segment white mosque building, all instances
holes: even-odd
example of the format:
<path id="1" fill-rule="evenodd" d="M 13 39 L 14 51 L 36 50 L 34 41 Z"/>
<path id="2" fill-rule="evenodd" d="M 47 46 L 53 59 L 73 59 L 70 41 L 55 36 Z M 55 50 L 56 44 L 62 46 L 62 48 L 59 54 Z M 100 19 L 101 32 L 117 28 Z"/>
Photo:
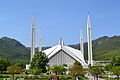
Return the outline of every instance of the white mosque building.
<path id="1" fill-rule="evenodd" d="M 57 45 L 43 51 L 48 57 L 49 61 L 49 63 L 48 63 L 50 66 L 57 65 L 67 64 L 68 67 L 74 66 L 72 65 L 77 61 L 81 63 L 83 67 L 87 67 L 87 64 L 84 59 L 83 53 L 79 50 L 72 48 L 68 46 L 65 46 L 63 42 L 64 41 L 59 41 L 61 42 Z"/>
<path id="2" fill-rule="evenodd" d="M 42 51 L 43 52 L 48 56 L 49 61 L 48 63 L 50 66 L 57 65 L 67 64 L 68 67 L 74 66 L 72 65 L 77 61 L 81 63 L 83 67 L 83 68 L 87 68 L 89 64 L 90 65 L 93 65 L 92 52 L 92 44 L 91 35 L 91 31 L 90 18 L 88 14 L 87 29 L 88 45 L 88 62 L 86 63 L 84 59 L 84 52 L 83 41 L 82 32 L 81 30 L 80 39 L 80 50 L 75 49 L 71 47 L 64 45 L 64 42 L 61 40 L 60 40 L 58 45 L 52 47 Z M 33 16 L 32 27 L 32 36 L 31 51 L 31 61 L 33 57 L 34 57 L 35 51 L 35 29 L 34 18 Z M 40 52 L 41 50 L 42 46 L 41 48 L 42 37 L 40 35 L 39 50 Z M 29 66 L 27 64 L 26 66 L 27 70 Z"/>

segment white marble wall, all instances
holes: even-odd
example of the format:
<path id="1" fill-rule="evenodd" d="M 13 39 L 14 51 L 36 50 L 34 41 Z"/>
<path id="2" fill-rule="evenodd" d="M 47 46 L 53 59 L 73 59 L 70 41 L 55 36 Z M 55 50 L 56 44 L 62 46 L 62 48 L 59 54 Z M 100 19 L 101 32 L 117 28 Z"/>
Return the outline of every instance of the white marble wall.
<path id="1" fill-rule="evenodd" d="M 69 54 L 65 53 L 64 51 L 60 50 L 60 51 L 51 57 L 48 64 L 51 65 L 49 66 L 56 65 L 67 64 L 68 67 L 72 66 L 74 64 L 75 60 L 71 57 L 70 58 Z"/>

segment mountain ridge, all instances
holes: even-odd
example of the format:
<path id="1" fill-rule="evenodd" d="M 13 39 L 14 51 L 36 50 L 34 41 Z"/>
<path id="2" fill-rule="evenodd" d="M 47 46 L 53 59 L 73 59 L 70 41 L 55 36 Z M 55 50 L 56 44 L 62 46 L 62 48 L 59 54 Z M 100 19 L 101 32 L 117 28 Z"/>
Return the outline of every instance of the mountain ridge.
<path id="1" fill-rule="evenodd" d="M 120 36 L 114 36 L 110 37 L 106 36 L 102 36 L 104 37 L 101 37 L 92 41 L 93 55 L 93 59 L 96 60 L 108 60 L 112 58 L 110 57 L 119 56 L 120 56 Z M 87 61 L 88 55 L 88 53 L 87 50 L 88 52 L 87 45 L 88 47 L 87 43 L 86 41 L 84 44 L 84 52 L 85 56 L 84 56 Z M 78 49 L 80 49 L 79 45 L 81 44 L 77 44 L 75 45 L 69 45 L 72 47 Z"/>
<path id="2" fill-rule="evenodd" d="M 2 58 L 6 58 L 14 63 L 14 62 L 17 63 L 15 62 L 21 63 L 25 62 L 26 64 L 28 61 L 30 56 L 29 51 L 25 46 L 18 41 L 14 39 L 6 37 L 2 37 L 1 39 L 0 37 L 0 57 Z"/>
<path id="3" fill-rule="evenodd" d="M 2 37 L 1 39 L 0 37 L 0 58 L 6 58 L 13 62 L 14 63 L 29 63 L 30 57 L 30 47 L 27 47 L 23 45 L 23 44 L 16 40 L 11 38 L 6 37 Z M 104 37 L 101 37 L 92 41 L 93 53 L 93 59 L 96 60 L 108 60 L 112 58 L 110 57 L 116 56 L 120 56 L 120 36 L 114 36 L 110 37 L 106 36 L 102 36 Z M 85 59 L 86 61 L 88 57 L 86 56 L 88 56 L 87 52 L 88 54 L 87 49 L 87 42 L 85 42 L 84 45 L 84 51 Z M 76 49 L 80 49 L 79 44 L 75 44 L 73 45 L 67 45 L 71 47 L 72 47 Z M 43 47 L 42 49 L 44 49 L 42 50 L 46 49 L 51 47 Z M 36 51 L 38 51 L 38 48 L 36 48 Z"/>

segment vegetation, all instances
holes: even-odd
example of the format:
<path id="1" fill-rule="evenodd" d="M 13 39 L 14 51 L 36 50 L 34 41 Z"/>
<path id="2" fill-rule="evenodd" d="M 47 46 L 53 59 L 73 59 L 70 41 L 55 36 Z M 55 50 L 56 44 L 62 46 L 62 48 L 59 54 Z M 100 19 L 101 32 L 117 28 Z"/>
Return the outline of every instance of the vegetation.
<path id="1" fill-rule="evenodd" d="M 120 70 L 120 56 L 116 57 L 113 57 L 111 61 L 108 65 L 105 66 L 105 70 L 108 71 L 113 72 L 113 74 L 117 76 L 118 80 L 119 80 Z"/>
<path id="2" fill-rule="evenodd" d="M 113 57 L 116 56 L 120 56 L 120 36 L 115 36 L 111 37 L 106 36 L 102 37 L 101 37 L 97 39 L 92 41 L 93 51 L 93 59 L 96 60 L 103 60 L 101 61 L 106 60 L 110 60 L 112 56 Z M 84 54 L 85 60 L 89 59 L 86 57 L 88 57 L 88 53 L 87 48 L 88 50 L 87 46 L 88 47 L 87 43 L 88 42 L 84 43 L 84 47 L 85 55 Z M 79 44 L 75 44 L 77 45 L 69 45 L 74 48 L 79 49 Z"/>
<path id="3" fill-rule="evenodd" d="M 49 80 L 50 75 L 46 75 L 38 76 L 33 79 L 33 77 L 29 77 L 23 74 L 17 74 L 14 76 L 14 80 L 17 80 L 19 78 L 24 78 L 24 80 Z M 59 75 L 60 79 L 58 80 L 76 80 L 70 76 L 70 75 Z M 4 76 L 6 78 L 11 78 L 13 76 L 8 74 L 4 74 L 1 76 Z M 80 80 L 89 80 L 87 78 L 83 77 L 81 77 Z M 0 78 L 0 80 L 5 80 L 2 78 Z M 52 77 L 56 78 L 56 76 L 52 76 Z M 55 80 L 54 78 L 53 80 Z"/>
<path id="4" fill-rule="evenodd" d="M 85 73 L 85 68 L 84 70 L 82 66 L 79 62 L 75 62 L 73 66 L 69 69 L 71 75 L 76 78 L 76 77 L 83 76 Z"/>
<path id="5" fill-rule="evenodd" d="M 61 75 L 66 74 L 67 68 L 66 69 L 67 65 L 63 64 L 64 65 L 54 65 L 49 69 L 57 75 Z M 48 68 L 49 68 L 49 67 L 48 66 Z"/>
<path id="6" fill-rule="evenodd" d="M 33 69 L 37 69 L 41 70 L 42 74 L 43 73 L 47 72 L 46 68 L 48 61 L 48 59 L 45 53 L 41 52 L 37 52 L 34 56 L 31 63 L 31 67 L 29 68 Z"/>
<path id="7" fill-rule="evenodd" d="M 14 80 L 14 75 L 16 74 L 20 74 L 22 72 L 22 68 L 18 66 L 13 66 L 15 65 L 7 67 L 7 69 L 8 73 L 12 75 L 13 78 L 12 79 Z"/>
<path id="8" fill-rule="evenodd" d="M 10 62 L 6 59 L 0 59 L 0 73 L 3 73 L 3 71 L 6 71 L 8 66 L 10 66 Z"/>
<path id="9" fill-rule="evenodd" d="M 28 63 L 29 61 L 30 55 L 30 51 L 23 45 L 19 42 L 17 40 L 6 37 L 2 37 L 4 38 L 0 38 L 0 58 L 5 58 L 9 60 L 13 63 Z"/>
<path id="10" fill-rule="evenodd" d="M 97 80 L 98 80 L 98 75 L 102 75 L 100 74 L 104 73 L 104 71 L 102 67 L 103 66 L 97 65 L 93 66 L 89 66 L 89 70 L 90 74 L 94 76 L 94 79 L 96 76 Z"/>
<path id="11" fill-rule="evenodd" d="M 29 62 L 30 54 L 29 54 L 30 52 L 28 48 L 27 48 L 19 42 L 13 39 L 7 38 L 8 37 L 4 37 L 0 39 L 0 68 L 0 72 L 3 72 L 7 73 L 12 74 L 13 78 L 15 75 L 13 74 L 18 74 L 22 72 L 25 67 L 25 63 Z M 112 72 L 112 75 L 115 75 L 119 77 L 117 79 L 119 80 L 120 70 L 120 57 L 114 57 L 115 56 L 120 56 L 120 36 L 109 37 L 105 36 L 106 37 L 102 37 L 93 41 L 93 56 L 94 60 L 110 60 L 111 57 L 113 57 L 109 65 L 105 66 L 105 71 L 109 71 Z M 47 57 L 44 53 L 40 52 L 37 52 L 34 57 L 31 63 L 31 67 L 30 71 L 27 71 L 27 74 L 31 74 L 36 75 L 43 73 L 45 73 L 47 71 L 46 68 L 48 62 L 48 58 Z M 85 72 L 85 71 L 81 65 L 80 63 L 76 62 L 73 67 L 70 68 L 70 75 L 72 75 L 74 77 L 79 76 L 81 77 Z M 55 65 L 53 66 L 48 68 L 49 72 L 50 70 L 52 71 L 57 75 L 61 76 L 62 75 L 64 76 L 64 75 L 67 70 L 67 69 L 65 65 L 58 65 L 60 66 Z M 103 71 L 102 67 L 97 65 L 98 66 L 94 66 L 90 67 L 90 70 L 89 70 L 91 74 L 97 77 L 97 75 L 99 75 L 103 73 Z M 87 61 L 87 43 L 84 44 L 85 48 L 85 58 Z M 72 45 L 73 48 L 79 49 L 78 45 Z M 18 63 L 16 64 L 10 64 L 9 60 L 10 61 L 12 61 L 12 63 Z M 67 76 L 67 78 L 63 77 L 65 78 L 62 80 L 68 80 L 66 79 L 70 77 Z M 8 58 L 6 59 L 1 59 L 2 58 Z M 25 78 L 29 80 L 31 79 Z M 25 71 L 24 73 L 26 73 Z M 60 78 L 62 79 L 62 77 Z M 70 78 L 72 80 L 71 77 Z M 48 76 L 47 77 L 48 79 Z"/>
<path id="12" fill-rule="evenodd" d="M 4 38 L 0 38 L 0 58 L 6 58 L 12 62 L 13 63 L 23 63 L 25 64 L 29 62 L 30 56 L 30 48 L 27 48 L 19 42 L 17 40 L 6 37 L 2 37 Z M 115 36 L 111 37 L 106 36 L 99 38 L 95 40 L 93 40 L 93 56 L 94 60 L 109 60 L 112 58 L 110 57 L 116 56 L 120 56 L 120 36 Z M 87 61 L 87 43 L 84 43 L 85 58 Z M 79 49 L 79 44 L 75 45 L 69 45 L 74 48 Z M 48 47 L 43 48 L 46 49 L 50 47 Z"/>

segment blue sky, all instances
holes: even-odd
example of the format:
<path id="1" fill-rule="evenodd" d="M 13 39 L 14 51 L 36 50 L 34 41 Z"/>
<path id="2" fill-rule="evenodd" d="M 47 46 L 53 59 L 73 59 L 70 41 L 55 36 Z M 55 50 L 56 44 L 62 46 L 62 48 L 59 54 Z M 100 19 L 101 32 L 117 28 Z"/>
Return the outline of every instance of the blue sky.
<path id="1" fill-rule="evenodd" d="M 27 46 L 30 46 L 31 44 L 31 33 L 32 15 L 34 11 L 35 13 L 36 33 L 36 47 L 38 44 L 38 39 L 40 31 L 40 27 L 42 28 L 43 36 L 43 46 L 53 46 L 57 44 L 58 44 L 58 40 L 62 37 L 66 45 L 79 43 L 79 37 L 80 29 L 84 30 L 83 31 L 84 40 L 86 43 L 87 39 L 87 26 L 86 28 L 87 18 L 88 13 L 89 11 L 91 21 L 92 31 L 92 38 L 93 40 L 102 36 L 111 36 L 118 35 L 119 37 L 120 29 L 120 0 L 0 0 L 0 37 L 4 37 L 5 36 L 16 39 L 22 43 Z"/>

